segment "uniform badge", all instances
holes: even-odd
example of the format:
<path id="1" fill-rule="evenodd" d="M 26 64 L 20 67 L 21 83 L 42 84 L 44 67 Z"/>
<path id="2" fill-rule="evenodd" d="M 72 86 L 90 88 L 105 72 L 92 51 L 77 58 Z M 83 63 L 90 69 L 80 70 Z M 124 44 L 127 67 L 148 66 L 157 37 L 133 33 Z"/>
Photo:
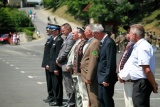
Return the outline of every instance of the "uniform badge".
<path id="1" fill-rule="evenodd" d="M 93 51 L 92 54 L 92 55 L 96 56 L 97 55 L 97 51 Z"/>

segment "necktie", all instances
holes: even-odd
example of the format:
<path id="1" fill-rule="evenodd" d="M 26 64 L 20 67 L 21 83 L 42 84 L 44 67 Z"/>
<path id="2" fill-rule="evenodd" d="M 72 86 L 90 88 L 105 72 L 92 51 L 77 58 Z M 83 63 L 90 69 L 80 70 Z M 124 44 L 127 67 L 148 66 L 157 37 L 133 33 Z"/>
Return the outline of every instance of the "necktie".
<path id="1" fill-rule="evenodd" d="M 132 44 L 128 46 L 127 46 L 125 51 L 122 57 L 120 64 L 120 70 L 123 69 L 124 66 L 130 56 L 133 49 L 133 44 Z"/>
<path id="2" fill-rule="evenodd" d="M 100 42 L 100 47 L 102 47 L 102 42 Z"/>

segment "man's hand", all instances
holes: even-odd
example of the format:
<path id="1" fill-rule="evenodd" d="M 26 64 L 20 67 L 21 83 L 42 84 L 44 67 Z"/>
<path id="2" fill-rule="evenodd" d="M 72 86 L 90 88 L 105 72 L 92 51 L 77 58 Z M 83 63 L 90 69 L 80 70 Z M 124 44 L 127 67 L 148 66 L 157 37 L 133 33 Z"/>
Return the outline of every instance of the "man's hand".
<path id="1" fill-rule="evenodd" d="M 104 87 L 110 86 L 109 85 L 109 83 L 103 82 L 102 83 Z"/>
<path id="2" fill-rule="evenodd" d="M 49 70 L 49 66 L 47 64 L 45 68 L 47 69 L 45 70 Z"/>
<path id="3" fill-rule="evenodd" d="M 118 80 L 120 83 L 124 83 L 124 82 L 118 75 Z"/>
<path id="4" fill-rule="evenodd" d="M 54 70 L 54 73 L 57 77 L 59 75 L 59 71 L 58 70 Z"/>
<path id="5" fill-rule="evenodd" d="M 60 65 L 56 59 L 56 64 L 60 67 L 61 67 L 61 63 Z"/>
<path id="6" fill-rule="evenodd" d="M 88 84 L 91 84 L 92 83 L 91 80 L 86 80 L 87 85 Z"/>
<path id="7" fill-rule="evenodd" d="M 158 93 L 158 84 L 156 82 L 156 84 L 153 88 L 153 92 L 156 93 Z"/>
<path id="8" fill-rule="evenodd" d="M 66 71 L 71 73 L 72 75 L 73 73 L 73 69 L 72 68 L 68 68 L 67 64 L 66 67 Z"/>

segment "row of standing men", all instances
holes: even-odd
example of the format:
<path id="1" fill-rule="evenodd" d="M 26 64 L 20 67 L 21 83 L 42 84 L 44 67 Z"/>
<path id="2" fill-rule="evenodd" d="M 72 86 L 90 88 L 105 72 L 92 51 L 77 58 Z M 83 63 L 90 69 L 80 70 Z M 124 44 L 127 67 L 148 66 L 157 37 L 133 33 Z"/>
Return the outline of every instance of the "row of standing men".
<path id="1" fill-rule="evenodd" d="M 68 98 L 68 100 L 64 107 L 115 107 L 113 98 L 114 92 L 114 86 L 118 79 L 116 71 L 116 55 L 117 51 L 116 48 L 116 44 L 113 39 L 110 38 L 110 31 L 105 31 L 101 24 L 88 25 L 84 28 L 86 29 L 80 28 L 72 30 L 71 26 L 67 22 L 61 26 L 55 25 L 51 25 L 47 26 L 47 34 L 49 35 L 47 41 L 45 45 L 44 55 L 42 65 L 45 69 L 47 83 L 48 95 L 47 99 L 44 99 L 44 101 L 49 103 L 50 106 L 62 106 L 63 100 L 63 91 L 62 78 L 63 80 L 66 91 Z M 87 93 L 87 98 L 82 92 L 86 87 Z M 74 80 L 74 77 L 77 77 L 78 82 Z M 63 34 L 65 38 L 62 38 L 61 33 Z M 120 75 L 119 80 L 123 79 Z M 80 83 L 79 90 L 77 87 Z"/>

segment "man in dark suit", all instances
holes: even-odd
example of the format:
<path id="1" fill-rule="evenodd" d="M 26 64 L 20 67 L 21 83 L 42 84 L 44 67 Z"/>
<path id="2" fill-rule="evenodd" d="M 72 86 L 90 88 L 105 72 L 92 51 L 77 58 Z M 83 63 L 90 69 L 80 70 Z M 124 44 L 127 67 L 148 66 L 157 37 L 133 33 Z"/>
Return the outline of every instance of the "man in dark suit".
<path id="1" fill-rule="evenodd" d="M 61 46 L 63 42 L 63 40 L 60 34 L 60 26 L 56 25 L 54 25 L 50 27 L 50 29 L 52 34 L 53 42 L 52 46 L 50 50 L 50 67 L 49 72 L 51 76 L 52 90 L 54 93 L 54 101 L 49 103 L 50 106 L 62 106 L 63 96 L 63 92 L 62 77 L 62 71 L 60 67 L 59 66 L 58 67 L 56 63 L 56 59 L 58 56 L 59 52 L 61 48 Z"/>
<path id="2" fill-rule="evenodd" d="M 59 67 L 62 67 L 63 74 L 63 78 L 66 91 L 67 95 L 69 98 L 68 102 L 67 103 L 64 107 L 75 107 L 75 95 L 74 91 L 72 87 L 73 83 L 72 82 L 71 72 L 68 72 L 66 69 L 66 65 L 68 60 L 67 59 L 69 53 L 71 49 L 75 42 L 72 37 L 71 32 L 72 31 L 71 26 L 67 23 L 63 24 L 61 27 L 61 31 L 62 33 L 65 37 L 65 39 L 62 45 L 61 49 L 57 58 L 56 62 Z"/>
<path id="3" fill-rule="evenodd" d="M 97 72 L 98 80 L 98 84 L 99 100 L 101 104 L 101 107 L 114 107 L 114 101 L 112 97 L 113 97 L 114 93 L 114 87 L 117 80 L 116 67 L 116 45 L 113 39 L 110 38 L 110 34 L 109 32 L 106 34 L 102 25 L 100 24 L 96 24 L 94 25 L 93 25 L 92 29 L 94 33 L 93 33 L 95 38 L 99 40 L 101 40 L 101 44 L 99 54 L 99 59 Z"/>
<path id="4" fill-rule="evenodd" d="M 43 100 L 44 102 L 49 103 L 47 102 L 52 102 L 54 100 L 53 97 L 54 95 L 53 94 L 51 80 L 51 76 L 49 72 L 49 63 L 50 49 L 52 46 L 53 39 L 52 38 L 51 32 L 49 28 L 51 27 L 49 25 L 48 27 L 47 25 L 46 30 L 48 37 L 46 43 L 45 42 L 44 53 L 41 67 L 43 67 L 45 69 L 46 77 L 47 86 L 48 96 L 47 98 Z"/>

